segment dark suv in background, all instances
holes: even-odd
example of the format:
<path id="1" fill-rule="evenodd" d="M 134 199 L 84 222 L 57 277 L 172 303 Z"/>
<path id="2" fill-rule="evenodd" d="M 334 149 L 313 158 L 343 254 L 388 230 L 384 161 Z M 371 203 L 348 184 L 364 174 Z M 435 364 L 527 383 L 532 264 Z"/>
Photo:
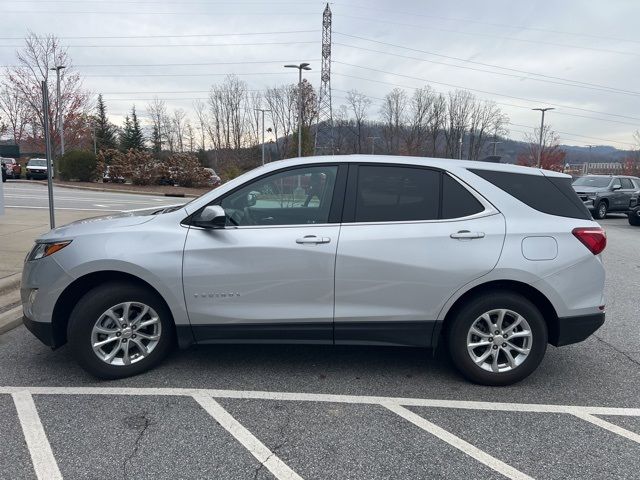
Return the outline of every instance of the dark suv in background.
<path id="1" fill-rule="evenodd" d="M 640 191 L 640 179 L 636 177 L 616 175 L 586 175 L 575 180 L 572 185 L 577 194 L 596 219 L 601 219 L 605 217 L 608 212 L 629 212 L 631 199 Z"/>

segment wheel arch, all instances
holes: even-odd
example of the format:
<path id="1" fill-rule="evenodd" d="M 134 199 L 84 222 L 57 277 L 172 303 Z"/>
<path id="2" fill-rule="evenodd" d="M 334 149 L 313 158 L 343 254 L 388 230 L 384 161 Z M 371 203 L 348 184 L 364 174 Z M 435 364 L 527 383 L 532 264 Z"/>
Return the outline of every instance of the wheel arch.
<path id="1" fill-rule="evenodd" d="M 540 311 L 544 319 L 547 326 L 549 338 L 549 343 L 556 344 L 558 333 L 558 315 L 556 310 L 552 303 L 544 294 L 534 287 L 524 282 L 513 280 L 494 280 L 477 285 L 460 295 L 451 306 L 446 313 L 442 321 L 438 322 L 434 330 L 432 340 L 432 345 L 435 348 L 447 331 L 448 327 L 457 313 L 470 299 L 493 292 L 510 292 L 519 294 L 531 301 Z"/>
<path id="2" fill-rule="evenodd" d="M 116 270 L 103 270 L 89 273 L 77 278 L 65 288 L 58 298 L 53 309 L 52 317 L 53 343 L 54 349 L 67 343 L 67 328 L 70 315 L 77 302 L 88 292 L 99 285 L 109 282 L 115 282 L 135 284 L 147 289 L 156 294 L 165 305 L 172 316 L 171 321 L 177 334 L 180 346 L 185 346 L 193 342 L 193 337 L 190 329 L 177 328 L 172 310 L 156 287 L 136 275 Z"/>

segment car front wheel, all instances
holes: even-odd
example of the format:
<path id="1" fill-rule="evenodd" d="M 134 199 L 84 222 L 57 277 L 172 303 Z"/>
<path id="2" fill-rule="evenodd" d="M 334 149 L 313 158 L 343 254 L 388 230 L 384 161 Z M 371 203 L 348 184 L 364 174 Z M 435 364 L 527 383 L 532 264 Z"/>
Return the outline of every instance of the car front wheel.
<path id="1" fill-rule="evenodd" d="M 602 202 L 599 202 L 596 208 L 594 213 L 594 217 L 597 219 L 604 219 L 606 216 L 608 212 L 608 206 L 606 202 L 604 201 L 600 201 Z"/>
<path id="2" fill-rule="evenodd" d="M 141 373 L 155 366 L 168 354 L 174 343 L 174 330 L 171 315 L 165 303 L 153 292 L 134 284 L 110 283 L 95 288 L 83 296 L 74 309 L 69 320 L 67 335 L 71 349 L 80 366 L 96 377 L 108 379 L 123 378 Z"/>
<path id="3" fill-rule="evenodd" d="M 542 360 L 546 351 L 548 336 L 546 324 L 539 310 L 523 296 L 513 293 L 492 292 L 472 299 L 457 312 L 448 331 L 448 345 L 451 358 L 458 370 L 468 379 L 476 383 L 492 386 L 510 385 L 524 379 L 536 369 Z"/>

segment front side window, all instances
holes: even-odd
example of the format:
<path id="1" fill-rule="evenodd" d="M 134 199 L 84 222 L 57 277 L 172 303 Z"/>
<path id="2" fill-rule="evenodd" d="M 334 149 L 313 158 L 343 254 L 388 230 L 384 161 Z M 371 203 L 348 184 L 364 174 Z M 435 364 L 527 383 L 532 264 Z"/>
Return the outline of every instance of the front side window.
<path id="1" fill-rule="evenodd" d="M 231 193 L 220 202 L 227 216 L 228 224 L 238 226 L 291 225 L 328 223 L 330 209 L 337 172 L 337 166 L 325 165 L 303 167 L 273 174 L 250 183 Z"/>
<path id="2" fill-rule="evenodd" d="M 358 172 L 355 217 L 355 222 L 375 222 L 398 221 L 432 220 L 439 218 L 440 180 L 440 172 L 432 170 L 406 167 L 382 166 L 360 166 Z"/>
<path id="3" fill-rule="evenodd" d="M 611 186 L 611 188 L 621 188 L 621 182 L 619 178 L 616 178 L 613 182 Z"/>

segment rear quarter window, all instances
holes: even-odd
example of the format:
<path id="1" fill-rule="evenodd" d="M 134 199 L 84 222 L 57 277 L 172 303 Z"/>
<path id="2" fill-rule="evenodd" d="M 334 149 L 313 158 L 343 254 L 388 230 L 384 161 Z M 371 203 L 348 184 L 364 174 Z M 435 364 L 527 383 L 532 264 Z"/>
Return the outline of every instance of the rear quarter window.
<path id="1" fill-rule="evenodd" d="M 540 175 L 532 175 L 510 172 L 503 172 L 475 169 L 470 169 L 470 171 L 491 183 L 523 203 L 536 210 L 550 215 L 588 220 L 592 219 L 591 215 L 571 186 L 571 179 L 562 177 L 548 177 Z"/>

